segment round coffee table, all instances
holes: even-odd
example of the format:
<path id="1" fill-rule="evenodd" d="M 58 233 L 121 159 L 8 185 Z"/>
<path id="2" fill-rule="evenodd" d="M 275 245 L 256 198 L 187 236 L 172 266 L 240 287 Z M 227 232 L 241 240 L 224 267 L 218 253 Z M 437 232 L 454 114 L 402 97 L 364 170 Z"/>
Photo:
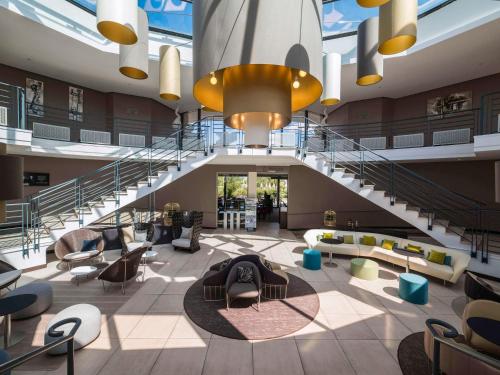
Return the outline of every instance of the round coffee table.
<path id="1" fill-rule="evenodd" d="M 23 332 L 11 332 L 11 314 L 15 313 L 24 309 L 36 302 L 37 296 L 33 294 L 20 294 L 15 296 L 5 297 L 0 299 L 0 316 L 5 316 L 3 324 L 4 328 L 4 334 L 1 340 L 0 347 L 5 349 L 20 342 L 25 336 Z"/>
<path id="2" fill-rule="evenodd" d="M 79 282 L 81 278 L 87 279 L 90 274 L 94 273 L 97 269 L 97 267 L 93 266 L 81 266 L 73 268 L 70 270 L 70 274 L 74 276 L 77 283 L 77 286 L 79 286 Z"/>
<path id="3" fill-rule="evenodd" d="M 320 242 L 331 245 L 336 244 L 342 244 L 343 242 L 344 241 L 334 238 L 322 238 L 321 237 Z M 329 255 L 329 259 L 328 262 L 326 262 L 323 264 L 327 267 L 337 267 L 337 264 L 333 262 L 333 250 L 328 250 Z"/>
<path id="4" fill-rule="evenodd" d="M 142 261 L 144 269 L 143 272 L 143 278 L 142 276 L 143 281 L 144 281 L 146 269 L 146 264 L 147 262 L 155 260 L 158 255 L 158 252 L 153 250 L 147 250 L 142 256 Z"/>

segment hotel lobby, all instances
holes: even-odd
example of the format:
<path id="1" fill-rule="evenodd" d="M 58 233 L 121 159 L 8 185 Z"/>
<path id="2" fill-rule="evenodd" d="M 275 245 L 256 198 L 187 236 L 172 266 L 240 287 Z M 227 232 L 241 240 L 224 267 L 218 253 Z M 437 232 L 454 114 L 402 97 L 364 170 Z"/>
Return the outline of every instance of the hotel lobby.
<path id="1" fill-rule="evenodd" d="M 500 375 L 500 50 L 496 36 L 500 31 L 500 1 L 490 0 L 0 0 L 0 82 L 0 313 L 0 374 L 30 375 L 289 374 Z"/>

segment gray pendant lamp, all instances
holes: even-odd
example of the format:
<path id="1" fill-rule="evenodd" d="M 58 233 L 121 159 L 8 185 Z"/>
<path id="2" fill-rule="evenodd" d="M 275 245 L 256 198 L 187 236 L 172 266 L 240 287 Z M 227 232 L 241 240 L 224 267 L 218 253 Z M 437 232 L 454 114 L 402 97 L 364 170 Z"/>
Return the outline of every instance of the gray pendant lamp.
<path id="1" fill-rule="evenodd" d="M 383 77 L 383 57 L 378 51 L 378 32 L 379 22 L 378 17 L 373 17 L 367 19 L 360 24 L 358 28 L 357 39 L 357 79 L 356 83 L 361 86 L 373 85 L 381 81 Z"/>
<path id="2" fill-rule="evenodd" d="M 119 57 L 119 69 L 122 74 L 133 79 L 144 79 L 148 78 L 149 52 L 149 30 L 147 13 L 141 8 L 137 8 L 138 16 L 138 39 L 137 43 L 130 45 L 120 44 Z"/>
<path id="3" fill-rule="evenodd" d="M 397 54 L 405 51 L 415 44 L 417 39 L 417 24 L 418 4 L 417 0 L 393 0 L 380 7 L 379 16 L 379 44 L 378 51 L 385 55 Z"/>

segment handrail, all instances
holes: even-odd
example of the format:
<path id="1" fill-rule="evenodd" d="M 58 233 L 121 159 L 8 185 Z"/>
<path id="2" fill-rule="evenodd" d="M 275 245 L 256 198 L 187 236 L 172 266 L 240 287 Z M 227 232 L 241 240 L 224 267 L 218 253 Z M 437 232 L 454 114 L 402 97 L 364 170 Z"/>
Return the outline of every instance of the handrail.
<path id="1" fill-rule="evenodd" d="M 74 375 L 74 337 L 81 324 L 81 318 L 67 318 L 55 324 L 49 328 L 48 336 L 58 339 L 41 347 L 31 352 L 24 354 L 19 357 L 10 360 L 0 365 L 0 374 L 7 372 L 54 348 L 67 343 L 67 375 Z M 64 331 L 57 331 L 57 328 L 70 323 L 74 324 L 68 335 L 64 336 Z"/>

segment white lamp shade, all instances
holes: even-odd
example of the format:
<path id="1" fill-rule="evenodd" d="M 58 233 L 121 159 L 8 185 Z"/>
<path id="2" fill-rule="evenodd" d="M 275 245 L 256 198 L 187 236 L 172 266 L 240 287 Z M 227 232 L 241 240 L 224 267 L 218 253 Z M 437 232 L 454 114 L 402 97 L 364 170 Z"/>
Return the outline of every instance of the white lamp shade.
<path id="1" fill-rule="evenodd" d="M 138 39 L 137 31 L 138 27 L 138 14 L 137 9 L 138 7 L 137 0 L 97 0 L 97 28 L 102 35 L 112 41 L 121 44 L 135 44 Z"/>
<path id="2" fill-rule="evenodd" d="M 149 53 L 149 37 L 148 18 L 146 12 L 141 8 L 137 8 L 138 14 L 138 40 L 136 44 L 132 45 L 128 45 L 120 44 L 120 53 L 119 57 L 120 65 L 119 69 L 121 73 L 128 77 L 136 79 L 145 79 L 148 77 Z"/>
<path id="3" fill-rule="evenodd" d="M 246 125 L 245 129 L 245 147 L 250 148 L 267 148 L 269 145 L 270 115 L 269 113 L 261 112 L 253 112 L 244 114 L 245 118 L 244 121 Z"/>
<path id="4" fill-rule="evenodd" d="M 378 51 L 378 25 L 379 27 L 378 17 L 373 17 L 367 19 L 360 24 L 358 28 L 357 41 L 357 79 L 356 83 L 361 86 L 365 86 L 375 84 L 381 81 L 383 77 L 383 57 Z"/>
<path id="5" fill-rule="evenodd" d="M 340 102 L 341 80 L 341 55 L 338 53 L 330 53 L 323 56 L 323 92 L 321 98 L 321 104 L 327 106 L 334 105 Z"/>
<path id="6" fill-rule="evenodd" d="M 174 46 L 164 45 L 160 47 L 160 70 L 159 74 L 160 78 L 160 97 L 166 100 L 179 100 L 181 96 L 180 71 L 180 55 L 179 50 Z"/>
<path id="7" fill-rule="evenodd" d="M 379 30 L 379 44 L 378 51 L 385 55 L 400 53 L 414 45 L 417 39 L 417 24 L 418 4 L 417 0 L 392 0 L 380 7 L 379 15 L 380 19 Z"/>

